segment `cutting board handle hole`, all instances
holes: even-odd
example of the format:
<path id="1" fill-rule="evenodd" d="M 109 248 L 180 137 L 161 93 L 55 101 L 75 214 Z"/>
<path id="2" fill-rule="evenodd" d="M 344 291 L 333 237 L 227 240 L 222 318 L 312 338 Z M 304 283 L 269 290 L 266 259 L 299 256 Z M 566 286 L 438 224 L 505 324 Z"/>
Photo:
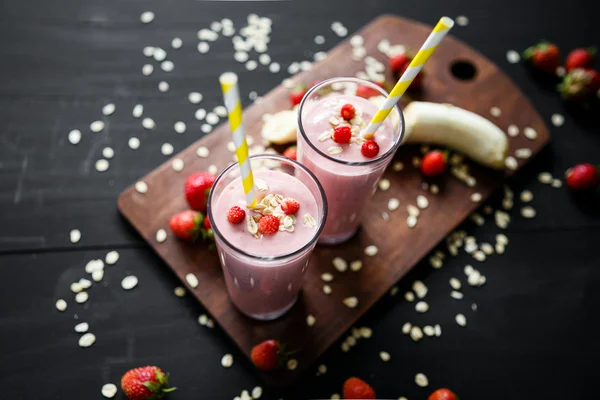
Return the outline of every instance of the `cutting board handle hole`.
<path id="1" fill-rule="evenodd" d="M 459 60 L 452 63 L 450 69 L 451 72 L 454 77 L 460 80 L 467 81 L 474 79 L 477 73 L 477 69 L 470 61 L 464 60 Z"/>

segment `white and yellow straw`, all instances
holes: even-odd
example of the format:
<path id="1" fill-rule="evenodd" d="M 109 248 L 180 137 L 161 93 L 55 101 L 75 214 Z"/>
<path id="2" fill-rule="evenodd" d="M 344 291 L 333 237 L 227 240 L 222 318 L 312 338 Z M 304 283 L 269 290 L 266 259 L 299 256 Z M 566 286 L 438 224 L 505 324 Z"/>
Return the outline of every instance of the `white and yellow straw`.
<path id="1" fill-rule="evenodd" d="M 439 44 L 448 32 L 454 26 L 454 21 L 448 17 L 442 17 L 436 25 L 431 33 L 411 62 L 392 90 L 383 104 L 374 116 L 364 132 L 363 137 L 371 140 L 378 129 L 421 70 L 426 61 L 430 58 L 437 48 Z"/>
<path id="2" fill-rule="evenodd" d="M 237 158 L 241 173 L 241 177 L 247 205 L 250 209 L 256 205 L 256 200 L 253 177 L 249 157 L 248 146 L 246 141 L 246 137 L 242 122 L 242 110 L 238 86 L 238 78 L 236 74 L 231 72 L 227 72 L 222 74 L 219 78 L 226 108 L 235 146 Z"/>

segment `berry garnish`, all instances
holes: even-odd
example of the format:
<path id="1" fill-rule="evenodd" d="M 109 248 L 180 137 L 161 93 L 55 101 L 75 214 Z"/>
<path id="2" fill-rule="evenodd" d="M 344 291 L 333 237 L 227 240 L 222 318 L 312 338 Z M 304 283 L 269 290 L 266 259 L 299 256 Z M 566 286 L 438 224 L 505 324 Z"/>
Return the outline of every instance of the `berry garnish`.
<path id="1" fill-rule="evenodd" d="M 280 203 L 282 211 L 289 215 L 290 214 L 294 214 L 299 210 L 300 206 L 299 202 L 296 200 L 292 198 L 286 198 L 284 199 L 283 199 L 281 203 Z"/>
<path id="2" fill-rule="evenodd" d="M 238 206 L 234 206 L 229 209 L 227 216 L 227 221 L 233 224 L 238 224 L 242 222 L 245 218 L 246 214 L 244 210 Z"/>
<path id="3" fill-rule="evenodd" d="M 364 156 L 368 158 L 372 158 L 378 155 L 379 151 L 379 145 L 377 144 L 375 140 L 368 140 L 362 144 L 361 148 L 361 152 Z"/>
<path id="4" fill-rule="evenodd" d="M 348 126 L 343 125 L 345 126 L 339 126 L 335 128 L 332 137 L 335 142 L 341 144 L 345 144 L 349 143 L 352 136 L 351 128 Z"/>
<path id="5" fill-rule="evenodd" d="M 356 112 L 355 107 L 351 104 L 344 104 L 341 109 L 340 112 L 341 115 L 344 120 L 349 120 L 353 119 L 356 114 Z"/>
<path id="6" fill-rule="evenodd" d="M 423 175 L 430 177 L 437 176 L 441 174 L 447 169 L 446 157 L 441 151 L 435 150 L 431 151 L 424 156 L 421 163 L 421 171 Z"/>
<path id="7" fill-rule="evenodd" d="M 281 364 L 282 360 L 285 356 L 281 350 L 279 342 L 275 340 L 266 340 L 254 346 L 251 351 L 251 359 L 255 366 L 260 369 L 266 371 L 272 370 L 276 368 Z"/>
<path id="8" fill-rule="evenodd" d="M 272 215 L 267 215 L 260 218 L 258 225 L 258 231 L 265 235 L 275 234 L 279 228 L 280 222 L 278 218 Z"/>

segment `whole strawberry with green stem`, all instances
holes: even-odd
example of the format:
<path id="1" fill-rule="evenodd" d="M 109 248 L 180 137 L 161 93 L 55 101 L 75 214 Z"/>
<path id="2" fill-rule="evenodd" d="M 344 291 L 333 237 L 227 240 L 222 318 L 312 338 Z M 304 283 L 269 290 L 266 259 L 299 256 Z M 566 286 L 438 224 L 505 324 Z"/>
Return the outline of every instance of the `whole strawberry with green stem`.
<path id="1" fill-rule="evenodd" d="M 184 192 L 186 200 L 191 208 L 198 211 L 206 212 L 208 196 L 211 188 L 216 178 L 216 176 L 205 171 L 199 171 L 188 176 L 184 184 Z"/>
<path id="2" fill-rule="evenodd" d="M 562 82 L 556 87 L 565 100 L 584 101 L 593 96 L 600 88 L 600 73 L 594 69 L 576 68 L 565 75 Z"/>
<path id="3" fill-rule="evenodd" d="M 530 62 L 537 69 L 545 72 L 554 74 L 561 63 L 560 52 L 557 46 L 549 42 L 543 42 L 530 47 L 525 50 L 523 54 L 524 59 Z"/>
<path id="4" fill-rule="evenodd" d="M 273 370 L 281 366 L 285 361 L 287 357 L 286 353 L 284 351 L 284 346 L 277 341 L 272 339 L 261 342 L 251 349 L 251 360 L 256 367 L 264 371 L 268 371 Z"/>
<path id="5" fill-rule="evenodd" d="M 176 390 L 176 387 L 168 388 L 168 374 L 166 374 L 159 368 L 155 366 L 145 366 L 127 371 L 123 376 L 121 380 L 121 387 L 129 400 L 140 400 L 159 399 L 164 397 L 164 394 Z"/>
<path id="6" fill-rule="evenodd" d="M 293 106 L 299 105 L 302 100 L 302 99 L 307 92 L 307 88 L 306 85 L 300 85 L 296 87 L 295 87 L 291 94 L 290 92 L 289 98 L 292 105 Z"/>
<path id="7" fill-rule="evenodd" d="M 192 210 L 186 210 L 172 216 L 169 221 L 169 226 L 173 233 L 180 239 L 187 241 L 195 241 L 200 235 L 204 239 L 207 231 L 203 228 L 204 216 L 199 212 Z"/>
<path id="8" fill-rule="evenodd" d="M 572 50 L 567 56 L 565 63 L 565 68 L 567 72 L 577 68 L 591 68 L 593 65 L 594 57 L 596 50 L 593 46 L 590 48 L 580 48 Z"/>
<path id="9" fill-rule="evenodd" d="M 579 164 L 567 170 L 565 174 L 567 186 L 573 190 L 587 190 L 592 189 L 600 185 L 600 166 L 595 166 L 590 163 L 586 163 L 582 164 Z"/>

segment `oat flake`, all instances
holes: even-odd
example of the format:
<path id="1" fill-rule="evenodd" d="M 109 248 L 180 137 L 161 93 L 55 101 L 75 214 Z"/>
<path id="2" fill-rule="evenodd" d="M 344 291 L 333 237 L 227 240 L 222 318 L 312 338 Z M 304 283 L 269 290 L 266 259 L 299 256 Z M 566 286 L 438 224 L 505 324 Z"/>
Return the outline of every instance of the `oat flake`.
<path id="1" fill-rule="evenodd" d="M 121 281 L 121 285 L 124 290 L 130 290 L 136 287 L 138 283 L 138 279 L 136 276 L 130 275 L 131 276 L 127 276 Z"/>
<path id="2" fill-rule="evenodd" d="M 103 386 L 101 390 L 102 395 L 106 398 L 114 398 L 117 392 L 117 386 L 111 383 L 110 383 L 103 385 Z"/>
<path id="3" fill-rule="evenodd" d="M 233 364 L 233 357 L 231 354 L 227 354 L 223 356 L 221 360 L 221 364 L 223 368 L 230 368 Z"/>
<path id="4" fill-rule="evenodd" d="M 199 282 L 197 278 L 194 274 L 190 273 L 188 273 L 187 275 L 186 273 L 185 279 L 189 286 L 193 288 L 197 288 L 199 284 Z"/>
<path id="5" fill-rule="evenodd" d="M 391 184 L 389 180 L 384 178 L 385 179 L 381 179 L 378 184 L 380 190 L 382 191 L 386 191 L 390 188 Z"/>
<path id="6" fill-rule="evenodd" d="M 287 361 L 287 368 L 290 370 L 294 370 L 296 369 L 298 365 L 298 361 L 295 359 L 291 359 Z"/>
<path id="7" fill-rule="evenodd" d="M 75 332 L 79 333 L 83 333 L 87 332 L 89 328 L 89 324 L 84 322 L 77 324 L 74 328 Z"/>
<path id="8" fill-rule="evenodd" d="M 415 375 L 415 383 L 420 387 L 427 387 L 429 384 L 428 378 L 423 374 L 421 373 L 419 373 Z"/>
<path id="9" fill-rule="evenodd" d="M 381 351 L 379 354 L 380 357 L 382 361 L 386 362 L 390 361 L 391 357 L 389 353 L 384 351 Z"/>
<path id="10" fill-rule="evenodd" d="M 521 58 L 519 53 L 517 51 L 513 50 L 509 50 L 506 54 L 507 61 L 512 64 L 515 64 L 519 62 Z"/>
<path id="11" fill-rule="evenodd" d="M 353 297 L 348 297 L 343 300 L 343 304 L 347 306 L 349 308 L 355 308 L 358 304 L 358 300 L 356 297 L 352 296 Z"/>
<path id="12" fill-rule="evenodd" d="M 408 334 L 410 333 L 412 328 L 412 324 L 409 322 L 405 322 L 407 323 L 404 323 L 401 329 L 402 333 L 404 334 Z"/>
<path id="13" fill-rule="evenodd" d="M 314 326 L 316 322 L 316 318 L 312 315 L 309 314 L 306 318 L 306 322 L 309 327 L 310 327 Z"/>
<path id="14" fill-rule="evenodd" d="M 332 261 L 334 268 L 340 272 L 344 272 L 346 271 L 348 267 L 348 263 L 343 259 L 340 257 L 335 257 Z"/>
<path id="15" fill-rule="evenodd" d="M 66 301 L 62 299 L 58 299 L 55 305 L 57 309 L 58 310 L 62 312 L 66 310 L 67 309 L 67 305 Z"/>
<path id="16" fill-rule="evenodd" d="M 140 193 L 143 194 L 145 194 L 148 190 L 148 186 L 145 182 L 141 181 L 137 181 L 135 185 L 135 190 Z"/>
<path id="17" fill-rule="evenodd" d="M 378 249 L 377 246 L 373 245 L 370 245 L 365 248 L 364 253 L 368 256 L 374 256 L 378 253 Z"/>
<path id="18" fill-rule="evenodd" d="M 78 342 L 80 347 L 85 348 L 92 346 L 96 340 L 96 338 L 94 334 L 90 333 L 86 333 L 80 337 Z"/>

